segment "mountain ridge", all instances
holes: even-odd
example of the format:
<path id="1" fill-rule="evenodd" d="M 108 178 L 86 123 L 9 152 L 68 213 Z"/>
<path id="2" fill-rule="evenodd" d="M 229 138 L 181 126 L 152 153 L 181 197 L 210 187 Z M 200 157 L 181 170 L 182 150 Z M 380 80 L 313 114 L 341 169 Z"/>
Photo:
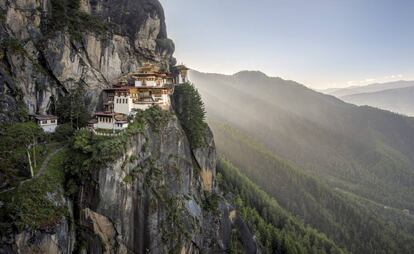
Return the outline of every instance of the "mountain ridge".
<path id="1" fill-rule="evenodd" d="M 189 77 L 199 90 L 206 105 L 208 121 L 217 139 L 218 150 L 245 172 L 250 172 L 249 177 L 262 188 L 269 188 L 271 177 L 262 178 L 262 172 L 254 173 L 254 169 L 263 168 L 262 161 L 256 161 L 250 156 L 251 152 L 241 151 L 240 145 L 230 146 L 229 135 L 220 129 L 217 123 L 225 124 L 253 138 L 273 154 L 298 166 L 302 172 L 317 178 L 334 190 L 338 188 L 358 197 L 374 201 L 384 207 L 396 207 L 401 213 L 405 208 L 412 212 L 414 201 L 409 193 L 414 194 L 412 187 L 414 179 L 414 119 L 366 106 L 357 106 L 343 101 L 333 96 L 316 92 L 294 81 L 260 77 L 255 79 L 254 75 L 245 79 L 235 79 L 231 76 L 221 75 L 212 75 L 191 71 Z M 379 224 L 397 223 L 399 215 L 388 215 L 385 208 L 381 209 L 376 208 Z M 366 207 L 361 203 L 357 207 L 367 215 L 372 207 Z M 324 215 L 314 213 L 315 219 L 325 220 Z M 284 191 L 272 185 L 275 194 Z M 289 198 L 296 195 L 293 191 L 286 194 Z M 334 208 L 331 212 L 334 214 L 342 212 Z M 352 227 L 363 227 L 354 223 Z M 315 227 L 325 233 L 322 227 Z M 320 203 L 324 207 L 330 203 Z M 272 171 L 270 167 L 265 170 Z M 252 167 L 247 168 L 247 163 Z M 392 245 L 392 241 L 386 244 Z"/>

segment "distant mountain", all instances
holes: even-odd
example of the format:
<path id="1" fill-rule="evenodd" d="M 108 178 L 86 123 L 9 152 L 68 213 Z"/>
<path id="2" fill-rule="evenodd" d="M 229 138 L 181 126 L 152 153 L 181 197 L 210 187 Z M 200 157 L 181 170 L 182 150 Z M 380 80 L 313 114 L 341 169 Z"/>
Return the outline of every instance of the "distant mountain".
<path id="1" fill-rule="evenodd" d="M 385 90 L 377 92 L 367 93 L 354 94 L 340 97 L 344 101 L 358 105 L 368 105 L 379 108 L 388 110 L 394 112 L 404 114 L 410 116 L 414 116 L 414 86 L 407 87 L 394 89 Z"/>
<path id="2" fill-rule="evenodd" d="M 300 218 L 306 223 L 326 234 L 342 247 L 353 253 L 408 253 L 414 240 L 414 218 L 410 213 L 414 208 L 414 119 L 389 112 L 365 106 L 361 107 L 344 102 L 332 96 L 319 93 L 293 81 L 269 77 L 262 73 L 245 71 L 232 75 L 209 74 L 192 71 L 189 76 L 201 93 L 206 106 L 209 122 L 213 130 L 219 153 L 229 160 L 259 186 L 278 201 L 282 207 Z"/>
<path id="3" fill-rule="evenodd" d="M 342 97 L 355 94 L 366 93 L 370 93 L 382 91 L 386 90 L 402 88 L 414 86 L 414 81 L 395 81 L 397 82 L 380 83 L 372 84 L 365 86 L 355 86 L 344 88 L 334 88 L 323 90 L 321 92 L 335 96 L 339 98 Z"/>

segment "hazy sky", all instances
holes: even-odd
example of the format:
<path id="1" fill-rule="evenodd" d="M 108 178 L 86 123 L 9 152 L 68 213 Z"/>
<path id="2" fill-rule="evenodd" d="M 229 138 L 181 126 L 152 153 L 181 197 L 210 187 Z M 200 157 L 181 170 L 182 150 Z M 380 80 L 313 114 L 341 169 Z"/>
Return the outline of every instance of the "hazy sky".
<path id="1" fill-rule="evenodd" d="M 231 74 L 241 70 L 260 70 L 270 75 L 294 80 L 315 88 L 340 87 L 406 79 L 414 80 L 414 0 L 161 0 L 165 10 L 169 35 L 176 43 L 176 58 L 190 67 L 201 71 Z"/>

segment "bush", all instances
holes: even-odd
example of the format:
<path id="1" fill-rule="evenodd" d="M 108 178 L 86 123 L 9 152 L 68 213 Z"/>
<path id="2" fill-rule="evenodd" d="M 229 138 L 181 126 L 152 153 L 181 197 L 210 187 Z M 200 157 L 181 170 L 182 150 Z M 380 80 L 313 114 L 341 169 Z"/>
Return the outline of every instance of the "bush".
<path id="1" fill-rule="evenodd" d="M 205 117 L 205 110 L 203 102 L 199 93 L 197 89 L 191 83 L 187 83 L 176 86 L 173 97 L 174 105 L 175 110 L 180 121 L 192 147 L 192 148 L 196 148 L 201 147 L 205 143 L 204 138 L 206 128 Z"/>
<path id="2" fill-rule="evenodd" d="M 69 140 L 73 135 L 74 133 L 74 128 L 69 124 L 62 124 L 57 127 L 55 132 L 53 135 L 53 139 L 60 142 Z"/>

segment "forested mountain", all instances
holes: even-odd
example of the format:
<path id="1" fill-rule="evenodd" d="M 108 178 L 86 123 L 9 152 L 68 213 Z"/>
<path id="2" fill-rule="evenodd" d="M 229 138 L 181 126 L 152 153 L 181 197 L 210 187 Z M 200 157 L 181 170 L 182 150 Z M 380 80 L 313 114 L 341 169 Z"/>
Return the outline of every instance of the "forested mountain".
<path id="1" fill-rule="evenodd" d="M 358 105 L 369 105 L 375 107 L 410 116 L 414 116 L 414 85 L 409 87 L 400 88 L 394 89 L 390 89 L 376 92 L 368 93 L 362 93 L 349 95 L 340 97 L 344 101 Z"/>
<path id="2" fill-rule="evenodd" d="M 320 254 L 325 253 L 345 253 L 344 249 L 340 249 L 335 243 L 322 234 L 318 232 L 310 227 L 306 226 L 279 205 L 278 202 L 263 191 L 228 161 L 221 159 L 218 166 L 219 181 L 219 185 L 228 196 L 234 195 L 235 203 L 237 207 L 237 211 L 254 232 L 263 253 L 316 253 Z"/>
<path id="3" fill-rule="evenodd" d="M 205 74 L 193 71 L 190 78 L 201 92 L 216 139 L 218 150 L 252 180 L 276 199 L 286 209 L 327 235 L 349 251 L 356 253 L 409 253 L 414 233 L 413 216 L 409 214 L 414 208 L 414 119 L 368 107 L 360 107 L 346 103 L 334 97 L 315 92 L 295 82 L 276 78 L 271 78 L 260 72 L 241 72 L 231 76 L 215 74 Z M 289 162 L 281 163 L 279 157 Z"/>

